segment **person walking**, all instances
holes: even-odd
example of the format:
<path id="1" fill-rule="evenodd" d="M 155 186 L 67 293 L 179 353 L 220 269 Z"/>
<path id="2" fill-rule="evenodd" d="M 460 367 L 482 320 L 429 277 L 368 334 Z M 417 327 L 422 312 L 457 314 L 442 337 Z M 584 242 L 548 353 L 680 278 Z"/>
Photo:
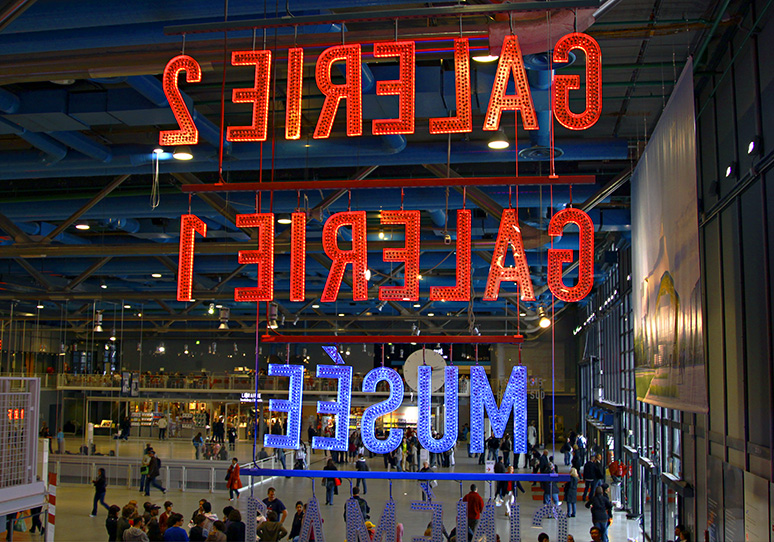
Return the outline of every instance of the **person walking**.
<path id="1" fill-rule="evenodd" d="M 195 459 L 200 459 L 201 449 L 204 443 L 204 440 L 201 432 L 198 432 L 196 436 L 192 438 L 192 443 L 195 449 Z"/>
<path id="2" fill-rule="evenodd" d="M 57 436 L 58 449 L 57 453 L 60 454 L 64 454 L 65 452 L 65 439 L 63 430 L 61 427 L 58 429 Z"/>
<path id="3" fill-rule="evenodd" d="M 104 468 L 99 468 L 98 471 L 97 478 L 91 481 L 95 488 L 95 492 L 92 511 L 89 517 L 96 517 L 97 513 L 97 506 L 99 502 L 108 512 L 110 508 L 105 502 L 107 482 L 106 476 Z"/>
<path id="4" fill-rule="evenodd" d="M 150 460 L 150 451 L 152 448 L 148 442 L 143 452 L 140 470 L 140 485 L 139 489 L 140 493 L 144 493 L 147 479 L 148 467 Z"/>
<path id="5" fill-rule="evenodd" d="M 592 524 L 599 529 L 602 537 L 602 542 L 608 542 L 607 530 L 609 525 L 612 520 L 612 504 L 600 485 L 595 490 L 594 495 L 591 500 L 586 503 L 586 507 L 590 509 L 592 516 Z"/>
<path id="6" fill-rule="evenodd" d="M 567 504 L 568 509 L 567 513 L 567 517 L 575 517 L 576 513 L 577 493 L 579 479 L 579 475 L 576 469 L 572 468 L 570 471 L 570 481 L 566 482 L 564 487 L 565 497 L 565 501 Z"/>
<path id="7" fill-rule="evenodd" d="M 358 455 L 357 459 L 355 462 L 355 466 L 357 471 L 364 472 L 370 471 L 370 469 L 362 453 Z M 361 480 L 363 487 L 363 495 L 367 494 L 367 483 L 366 479 L 362 479 L 358 478 L 356 481 L 356 486 L 354 487 L 360 488 Z"/>
<path id="8" fill-rule="evenodd" d="M 150 450 L 150 454 L 151 458 L 148 467 L 148 472 L 145 490 L 145 496 L 150 496 L 150 487 L 152 486 L 160 490 L 164 494 L 166 494 L 167 490 L 156 482 L 156 479 L 160 474 L 161 461 L 157 458 L 154 450 Z"/>
<path id="9" fill-rule="evenodd" d="M 511 507 L 516 499 L 517 493 L 519 491 L 526 494 L 525 490 L 518 480 L 510 480 L 506 482 L 506 489 L 507 491 L 504 499 L 506 510 L 506 516 L 510 517 Z M 514 474 L 514 466 L 509 466 L 507 470 L 508 474 Z"/>
<path id="10" fill-rule="evenodd" d="M 234 457 L 226 475 L 227 486 L 229 490 L 229 501 L 231 502 L 235 499 L 239 499 L 239 490 L 242 486 L 240 475 L 240 469 L 237 458 Z"/>
<path id="11" fill-rule="evenodd" d="M 352 499 L 355 499 L 357 501 L 364 521 L 370 519 L 370 507 L 365 499 L 361 498 L 359 492 L 359 488 L 353 486 L 352 491 Z M 345 501 L 344 512 L 343 516 L 346 523 L 347 517 L 347 512 L 346 510 L 347 506 Z"/>
<path id="12" fill-rule="evenodd" d="M 477 492 L 477 488 L 476 484 L 471 484 L 469 493 L 464 496 L 462 500 L 467 503 L 467 510 L 468 526 L 469 530 L 475 533 L 475 530 L 480 518 L 481 513 L 484 507 L 484 503 L 482 497 Z"/>
<path id="13" fill-rule="evenodd" d="M 333 496 L 335 492 L 336 486 L 336 482 L 337 478 L 332 477 L 330 478 L 324 478 L 323 483 L 326 489 L 326 505 L 333 506 Z M 329 458 L 327 463 L 323 470 L 334 471 L 338 471 L 333 459 Z"/>
<path id="14" fill-rule="evenodd" d="M 162 415 L 157 424 L 159 432 L 158 436 L 159 440 L 166 440 L 166 433 L 168 425 L 168 421 L 166 416 Z"/>
<path id="15" fill-rule="evenodd" d="M 584 485 L 583 500 L 586 501 L 590 500 L 594 494 L 596 474 L 596 467 L 593 461 L 589 459 L 583 467 L 583 475 Z"/>

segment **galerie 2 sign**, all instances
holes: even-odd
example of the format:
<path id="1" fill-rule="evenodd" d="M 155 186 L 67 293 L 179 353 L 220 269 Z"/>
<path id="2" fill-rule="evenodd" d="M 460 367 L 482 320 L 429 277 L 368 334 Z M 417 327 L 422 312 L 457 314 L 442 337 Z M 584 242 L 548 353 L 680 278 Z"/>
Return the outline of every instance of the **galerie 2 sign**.
<path id="1" fill-rule="evenodd" d="M 527 370 L 525 366 L 513 366 L 500 406 L 498 406 L 483 367 L 475 366 L 471 368 L 470 424 L 471 430 L 470 450 L 474 453 L 484 453 L 484 413 L 488 415 L 493 435 L 502 439 L 512 412 L 513 416 L 514 453 L 527 453 Z M 444 411 L 445 415 L 443 436 L 437 439 L 432 436 L 431 418 L 432 380 L 433 367 L 422 365 L 417 367 L 418 375 L 417 405 L 418 409 L 417 435 L 420 445 L 434 454 L 450 450 L 456 443 L 458 432 L 458 366 L 445 367 Z M 389 382 L 390 394 L 386 400 L 370 406 L 362 414 L 361 433 L 364 446 L 374 453 L 381 454 L 389 453 L 400 445 L 403 437 L 403 429 L 391 428 L 387 439 L 377 439 L 375 433 L 376 419 L 398 409 L 402 404 L 404 389 L 402 377 L 393 368 L 381 367 L 369 371 L 363 380 L 362 389 L 363 393 L 374 393 L 379 382 Z M 337 420 L 334 437 L 313 437 L 311 445 L 313 449 L 348 451 L 348 424 L 351 400 L 353 367 L 344 365 L 317 365 L 316 377 L 338 380 L 337 401 L 318 401 L 317 412 L 324 414 L 335 415 Z M 289 378 L 289 399 L 270 399 L 269 411 L 287 413 L 287 433 L 283 435 L 271 434 L 264 435 L 264 447 L 298 449 L 301 429 L 303 383 L 305 367 L 301 365 L 269 364 L 268 375 Z"/>

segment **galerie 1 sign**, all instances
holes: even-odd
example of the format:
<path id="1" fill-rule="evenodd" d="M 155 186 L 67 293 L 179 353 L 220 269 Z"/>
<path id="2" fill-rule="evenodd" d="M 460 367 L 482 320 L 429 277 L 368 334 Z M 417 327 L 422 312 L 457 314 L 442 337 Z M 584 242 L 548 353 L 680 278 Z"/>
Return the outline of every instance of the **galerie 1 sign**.
<path id="1" fill-rule="evenodd" d="M 501 404 L 498 406 L 483 367 L 475 366 L 471 368 L 470 424 L 471 430 L 470 448 L 472 453 L 484 453 L 484 413 L 488 415 L 493 435 L 502 439 L 512 412 L 513 416 L 514 453 L 527 453 L 527 370 L 525 366 L 513 367 Z M 417 403 L 418 411 L 417 436 L 422 447 L 435 454 L 450 450 L 456 443 L 458 432 L 458 368 L 452 365 L 444 369 L 445 386 L 444 397 L 444 429 L 442 438 L 434 439 L 431 421 L 432 366 L 418 366 L 418 382 Z M 385 454 L 395 449 L 402 443 L 403 429 L 391 428 L 386 439 L 376 439 L 375 423 L 378 418 L 397 410 L 402 405 L 404 388 L 401 376 L 393 368 L 381 367 L 369 371 L 363 380 L 362 389 L 363 393 L 374 393 L 379 382 L 389 382 L 390 393 L 388 398 L 367 408 L 362 415 L 361 434 L 364 446 L 374 453 Z M 338 380 L 337 401 L 318 401 L 317 412 L 324 414 L 335 415 L 337 420 L 334 437 L 312 437 L 312 449 L 348 451 L 348 423 L 351 400 L 353 367 L 344 365 L 317 365 L 316 377 Z M 300 365 L 269 364 L 268 375 L 289 377 L 289 396 L 287 400 L 269 399 L 269 411 L 287 413 L 287 433 L 283 435 L 269 434 L 264 436 L 264 447 L 298 449 L 301 429 L 303 384 L 305 367 Z"/>
<path id="2" fill-rule="evenodd" d="M 331 260 L 331 266 L 321 298 L 321 302 L 336 302 L 347 265 L 352 265 L 352 294 L 355 301 L 368 300 L 366 211 L 347 211 L 331 215 L 324 224 L 322 242 L 325 253 Z M 573 262 L 573 250 L 548 248 L 548 287 L 553 295 L 566 302 L 578 301 L 589 293 L 593 284 L 594 226 L 589 215 L 580 209 L 566 208 L 552 215 L 548 229 L 549 236 L 560 237 L 568 224 L 575 224 L 579 229 L 578 279 L 574 287 L 563 284 L 563 264 Z M 502 282 L 513 282 L 518 285 L 522 300 L 534 300 L 535 296 L 516 211 L 511 208 L 503 211 L 483 297 L 485 301 L 497 300 Z M 405 233 L 404 247 L 383 249 L 383 261 L 388 262 L 401 262 L 405 263 L 404 284 L 400 286 L 379 286 L 379 300 L 414 301 L 419 300 L 420 210 L 383 210 L 380 219 L 383 225 L 403 226 Z M 257 249 L 238 251 L 239 264 L 254 264 L 258 265 L 257 286 L 234 288 L 235 301 L 251 302 L 270 301 L 274 300 L 274 230 L 275 218 L 273 212 L 236 215 L 236 226 L 258 228 Z M 456 271 L 456 286 L 430 287 L 429 298 L 433 301 L 469 301 L 471 274 L 471 210 L 457 210 Z M 177 301 L 190 301 L 192 296 L 195 243 L 196 233 L 206 238 L 207 225 L 194 214 L 181 215 Z M 290 287 L 289 300 L 302 303 L 305 299 L 306 213 L 294 212 L 291 217 Z M 345 226 L 352 229 L 351 249 L 343 250 L 338 246 L 338 231 Z M 512 249 L 514 266 L 505 266 L 508 247 Z"/>

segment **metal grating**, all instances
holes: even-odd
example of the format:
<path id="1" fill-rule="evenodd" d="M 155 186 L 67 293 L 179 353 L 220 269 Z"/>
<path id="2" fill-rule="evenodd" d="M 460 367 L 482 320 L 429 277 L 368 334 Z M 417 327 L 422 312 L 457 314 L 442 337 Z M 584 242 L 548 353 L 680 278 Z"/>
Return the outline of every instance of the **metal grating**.
<path id="1" fill-rule="evenodd" d="M 36 481 L 36 470 L 38 419 L 39 381 L 35 378 L 18 378 L 6 377 L 0 379 L 0 489 L 29 484 Z"/>

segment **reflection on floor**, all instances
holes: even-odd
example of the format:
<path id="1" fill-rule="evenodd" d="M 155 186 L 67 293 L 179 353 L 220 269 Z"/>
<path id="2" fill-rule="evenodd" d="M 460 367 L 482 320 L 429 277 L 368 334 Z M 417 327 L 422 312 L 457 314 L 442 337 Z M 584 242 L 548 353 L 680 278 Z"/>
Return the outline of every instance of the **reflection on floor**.
<path id="1" fill-rule="evenodd" d="M 91 541 L 108 540 L 104 525 L 105 511 L 101 509 L 97 518 L 89 518 L 93 492 L 91 485 L 62 485 L 58 489 L 56 532 L 56 541 Z M 403 523 L 405 531 L 404 542 L 423 535 L 431 514 L 410 511 L 410 501 L 422 499 L 417 482 L 396 480 L 392 485 L 392 495 L 397 504 L 398 522 Z M 213 511 L 220 513 L 229 504 L 227 492 L 213 494 L 203 491 L 170 491 L 166 497 L 154 490 L 149 500 L 160 505 L 168 499 L 174 503 L 174 509 L 189 518 L 202 497 L 213 503 Z M 151 442 L 161 458 L 194 458 L 194 449 L 189 440 L 131 439 L 120 444 L 117 451 L 120 456 L 140 457 L 140 452 L 145 442 Z M 306 502 L 312 494 L 312 480 L 276 478 L 254 488 L 255 495 L 263 499 L 270 485 L 277 488 L 277 495 L 291 511 L 286 523 L 289 528 L 294 503 L 299 500 Z M 541 532 L 549 533 L 552 541 L 556 540 L 557 527 L 555 520 L 545 520 L 542 527 L 532 527 L 532 516 L 542 503 L 531 499 L 530 488 L 526 485 L 528 494 L 517 497 L 521 508 L 521 535 L 524 542 L 535 541 Z M 345 524 L 342 516 L 345 501 L 350 485 L 343 474 L 344 480 L 333 507 L 321 506 L 327 542 L 340 542 L 346 538 Z M 468 487 L 452 482 L 441 482 L 435 489 L 436 500 L 444 503 L 444 522 L 448 532 L 454 527 L 455 505 L 461 490 L 467 493 Z M 642 540 L 636 521 L 627 520 L 625 514 L 617 511 L 609 535 L 610 542 L 624 542 L 628 540 Z M 390 483 L 381 479 L 368 482 L 368 491 L 364 496 L 371 508 L 372 520 L 378 520 L 390 490 Z M 569 518 L 569 532 L 578 541 L 590 541 L 591 514 L 579 501 L 576 518 Z M 128 489 L 124 487 L 108 486 L 106 502 L 121 505 L 136 499 L 141 505 L 146 499 L 134 488 Z M 454 472 L 480 472 L 484 469 L 475 458 L 469 459 L 465 450 L 458 450 L 456 465 L 447 470 Z M 503 542 L 509 539 L 509 524 L 504 507 L 498 507 L 496 514 L 496 529 Z M 252 455 L 252 443 L 240 442 L 233 454 L 243 463 Z M 103 453 L 115 448 L 115 442 L 97 438 L 97 450 Z M 41 536 L 15 532 L 13 541 L 41 540 Z M 312 468 L 322 468 L 324 456 L 319 450 L 312 455 Z M 375 457 L 368 462 L 373 470 L 383 470 L 382 457 Z M 315 492 L 320 502 L 324 503 L 324 491 L 318 479 L 315 484 Z M 488 484 L 479 484 L 479 492 L 486 501 L 489 491 Z M 76 451 L 81 443 L 69 438 L 66 449 Z M 247 503 L 244 497 L 239 503 L 243 513 Z M 353 469 L 352 464 L 339 466 L 341 470 Z M 566 472 L 567 468 L 560 464 L 560 472 Z"/>

